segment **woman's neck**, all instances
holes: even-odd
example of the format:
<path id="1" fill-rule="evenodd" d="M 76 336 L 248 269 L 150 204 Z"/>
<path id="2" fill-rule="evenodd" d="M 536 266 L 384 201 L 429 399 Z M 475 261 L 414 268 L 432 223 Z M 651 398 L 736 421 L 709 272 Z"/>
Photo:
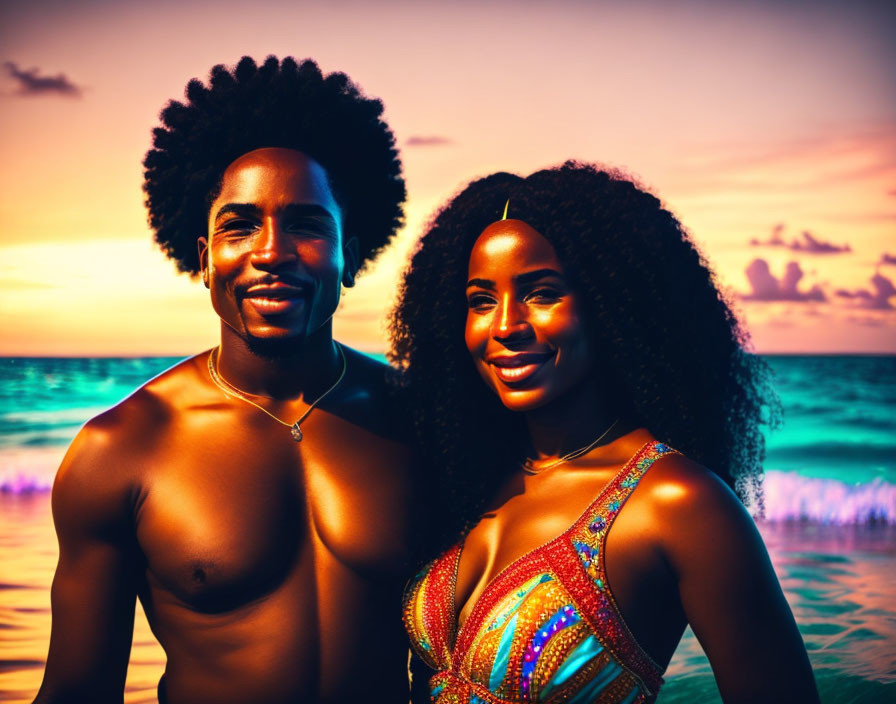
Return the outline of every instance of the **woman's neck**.
<path id="1" fill-rule="evenodd" d="M 607 431 L 622 414 L 622 410 L 611 402 L 607 402 L 594 381 L 590 380 L 548 404 L 526 413 L 526 418 L 532 450 L 531 458 L 538 460 L 557 458 L 586 446 Z M 608 443 L 617 435 L 613 432 L 620 428 L 618 423 L 602 441 Z"/>

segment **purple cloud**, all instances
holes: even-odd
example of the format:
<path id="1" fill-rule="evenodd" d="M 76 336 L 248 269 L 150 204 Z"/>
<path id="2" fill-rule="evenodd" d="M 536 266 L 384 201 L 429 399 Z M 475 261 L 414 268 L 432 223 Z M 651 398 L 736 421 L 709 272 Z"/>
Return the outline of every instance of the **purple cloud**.
<path id="1" fill-rule="evenodd" d="M 17 64 L 11 61 L 7 61 L 3 64 L 9 75 L 17 84 L 16 94 L 24 96 L 53 95 L 59 95 L 72 98 L 80 98 L 82 94 L 82 89 L 73 83 L 62 73 L 55 76 L 46 76 L 39 75 L 40 69 L 36 68 L 28 69 L 20 69 Z"/>
<path id="2" fill-rule="evenodd" d="M 872 295 L 870 292 L 864 289 L 859 289 L 852 291 L 845 289 L 838 289 L 835 293 L 836 296 L 849 299 L 871 299 Z"/>
<path id="3" fill-rule="evenodd" d="M 405 142 L 405 146 L 412 147 L 420 147 L 443 146 L 453 144 L 453 140 L 447 137 L 435 135 L 427 136 L 418 136 L 410 136 Z"/>
<path id="4" fill-rule="evenodd" d="M 831 253 L 843 253 L 851 251 L 851 246 L 847 243 L 840 245 L 836 245 L 832 243 L 815 238 L 810 231 L 802 231 L 803 242 L 800 242 L 794 239 L 789 248 L 795 251 L 804 251 L 812 253 L 826 254 Z"/>
<path id="5" fill-rule="evenodd" d="M 763 259 L 757 258 L 752 261 L 745 271 L 748 280 L 752 289 L 752 293 L 741 296 L 745 300 L 806 302 L 811 301 L 826 301 L 827 299 L 822 289 L 817 285 L 812 286 L 809 290 L 803 291 L 799 289 L 799 283 L 804 275 L 798 263 L 794 261 L 788 262 L 784 275 L 779 279 L 772 274 L 767 262 Z"/>
<path id="6" fill-rule="evenodd" d="M 790 250 L 815 254 L 834 254 L 851 252 L 851 246 L 847 243 L 840 245 L 836 245 L 830 242 L 818 239 L 809 231 L 802 231 L 801 239 L 795 238 L 788 243 L 783 239 L 784 224 L 780 223 L 774 226 L 770 238 L 765 241 L 754 238 L 750 240 L 750 246 L 757 246 L 785 247 Z"/>
<path id="7" fill-rule="evenodd" d="M 883 253 L 879 264 L 889 264 L 891 265 L 896 264 L 896 256 L 890 254 L 885 252 Z"/>
<path id="8" fill-rule="evenodd" d="M 836 291 L 836 296 L 853 301 L 854 307 L 872 310 L 889 310 L 894 308 L 889 299 L 896 296 L 896 288 L 890 279 L 877 272 L 870 280 L 873 291 L 865 289 L 858 289 L 853 291 L 842 289 Z"/>
<path id="9" fill-rule="evenodd" d="M 762 241 L 756 238 L 750 239 L 750 246 L 772 246 L 776 247 L 781 246 L 787 246 L 783 239 L 782 234 L 785 228 L 785 223 L 779 223 L 773 226 L 771 235 L 769 240 L 765 241 Z"/>

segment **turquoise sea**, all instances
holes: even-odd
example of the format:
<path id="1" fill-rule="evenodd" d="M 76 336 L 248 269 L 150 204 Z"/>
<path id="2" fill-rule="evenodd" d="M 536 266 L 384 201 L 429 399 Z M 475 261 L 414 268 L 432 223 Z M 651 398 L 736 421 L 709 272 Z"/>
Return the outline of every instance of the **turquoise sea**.
<path id="1" fill-rule="evenodd" d="M 865 702 L 896 701 L 896 370 L 896 356 L 768 356 L 784 412 L 783 427 L 768 435 L 765 487 L 765 518 L 758 522 L 781 582 L 801 629 L 824 702 Z M 49 492 L 56 469 L 68 443 L 87 419 L 116 403 L 149 378 L 177 362 L 177 358 L 0 358 L 0 697 L 3 701 L 30 701 L 39 684 L 49 631 L 49 586 L 57 558 L 49 511 Z M 670 666 L 659 702 L 719 702 L 709 665 L 693 635 L 687 633 Z M 126 702 L 154 701 L 154 686 L 163 668 L 163 653 L 138 617 Z"/>

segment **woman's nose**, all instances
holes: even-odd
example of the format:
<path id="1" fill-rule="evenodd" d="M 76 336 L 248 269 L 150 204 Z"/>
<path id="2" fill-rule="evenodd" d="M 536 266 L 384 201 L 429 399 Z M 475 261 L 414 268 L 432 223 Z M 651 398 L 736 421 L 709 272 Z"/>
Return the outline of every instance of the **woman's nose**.
<path id="1" fill-rule="evenodd" d="M 493 326 L 493 335 L 495 339 L 502 340 L 515 338 L 529 334 L 531 329 L 526 313 L 525 306 L 518 303 L 512 295 L 506 295 L 501 298 Z"/>

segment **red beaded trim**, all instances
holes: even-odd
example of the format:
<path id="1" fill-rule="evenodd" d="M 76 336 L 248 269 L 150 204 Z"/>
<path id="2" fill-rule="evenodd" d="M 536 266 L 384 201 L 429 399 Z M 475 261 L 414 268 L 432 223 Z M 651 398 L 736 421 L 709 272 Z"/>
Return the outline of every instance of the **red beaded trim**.
<path id="1" fill-rule="evenodd" d="M 423 574 L 412 588 L 405 592 L 403 618 L 414 648 L 420 657 L 435 670 L 449 664 L 451 657 L 451 641 L 456 624 L 453 601 L 454 583 L 461 546 L 456 545 L 424 568 Z M 417 605 L 422 599 L 422 618 L 418 620 L 416 610 Z M 427 650 L 418 642 L 424 638 L 428 641 L 431 650 Z"/>
<path id="2" fill-rule="evenodd" d="M 506 567 L 486 588 L 459 632 L 452 652 L 449 644 L 456 628 L 455 597 L 454 586 L 462 544 L 456 546 L 435 560 L 409 596 L 405 609 L 405 621 L 413 638 L 419 631 L 408 622 L 414 620 L 414 601 L 424 597 L 422 630 L 430 639 L 432 653 L 419 653 L 428 662 L 438 655 L 446 658 L 435 667 L 443 667 L 450 661 L 452 671 L 442 670 L 432 681 L 446 684 L 444 694 L 467 696 L 474 694 L 488 702 L 504 702 L 488 690 L 456 674 L 464 669 L 463 662 L 481 629 L 483 620 L 511 589 L 539 574 L 550 574 L 559 580 L 608 652 L 641 686 L 643 693 L 635 701 L 648 701 L 662 684 L 662 670 L 639 645 L 627 627 L 607 585 L 604 547 L 609 528 L 640 479 L 656 459 L 675 451 L 661 443 L 650 442 L 638 451 L 569 529 L 548 543 L 526 554 Z M 596 574 L 587 575 L 573 541 L 587 544 L 597 549 Z"/>

